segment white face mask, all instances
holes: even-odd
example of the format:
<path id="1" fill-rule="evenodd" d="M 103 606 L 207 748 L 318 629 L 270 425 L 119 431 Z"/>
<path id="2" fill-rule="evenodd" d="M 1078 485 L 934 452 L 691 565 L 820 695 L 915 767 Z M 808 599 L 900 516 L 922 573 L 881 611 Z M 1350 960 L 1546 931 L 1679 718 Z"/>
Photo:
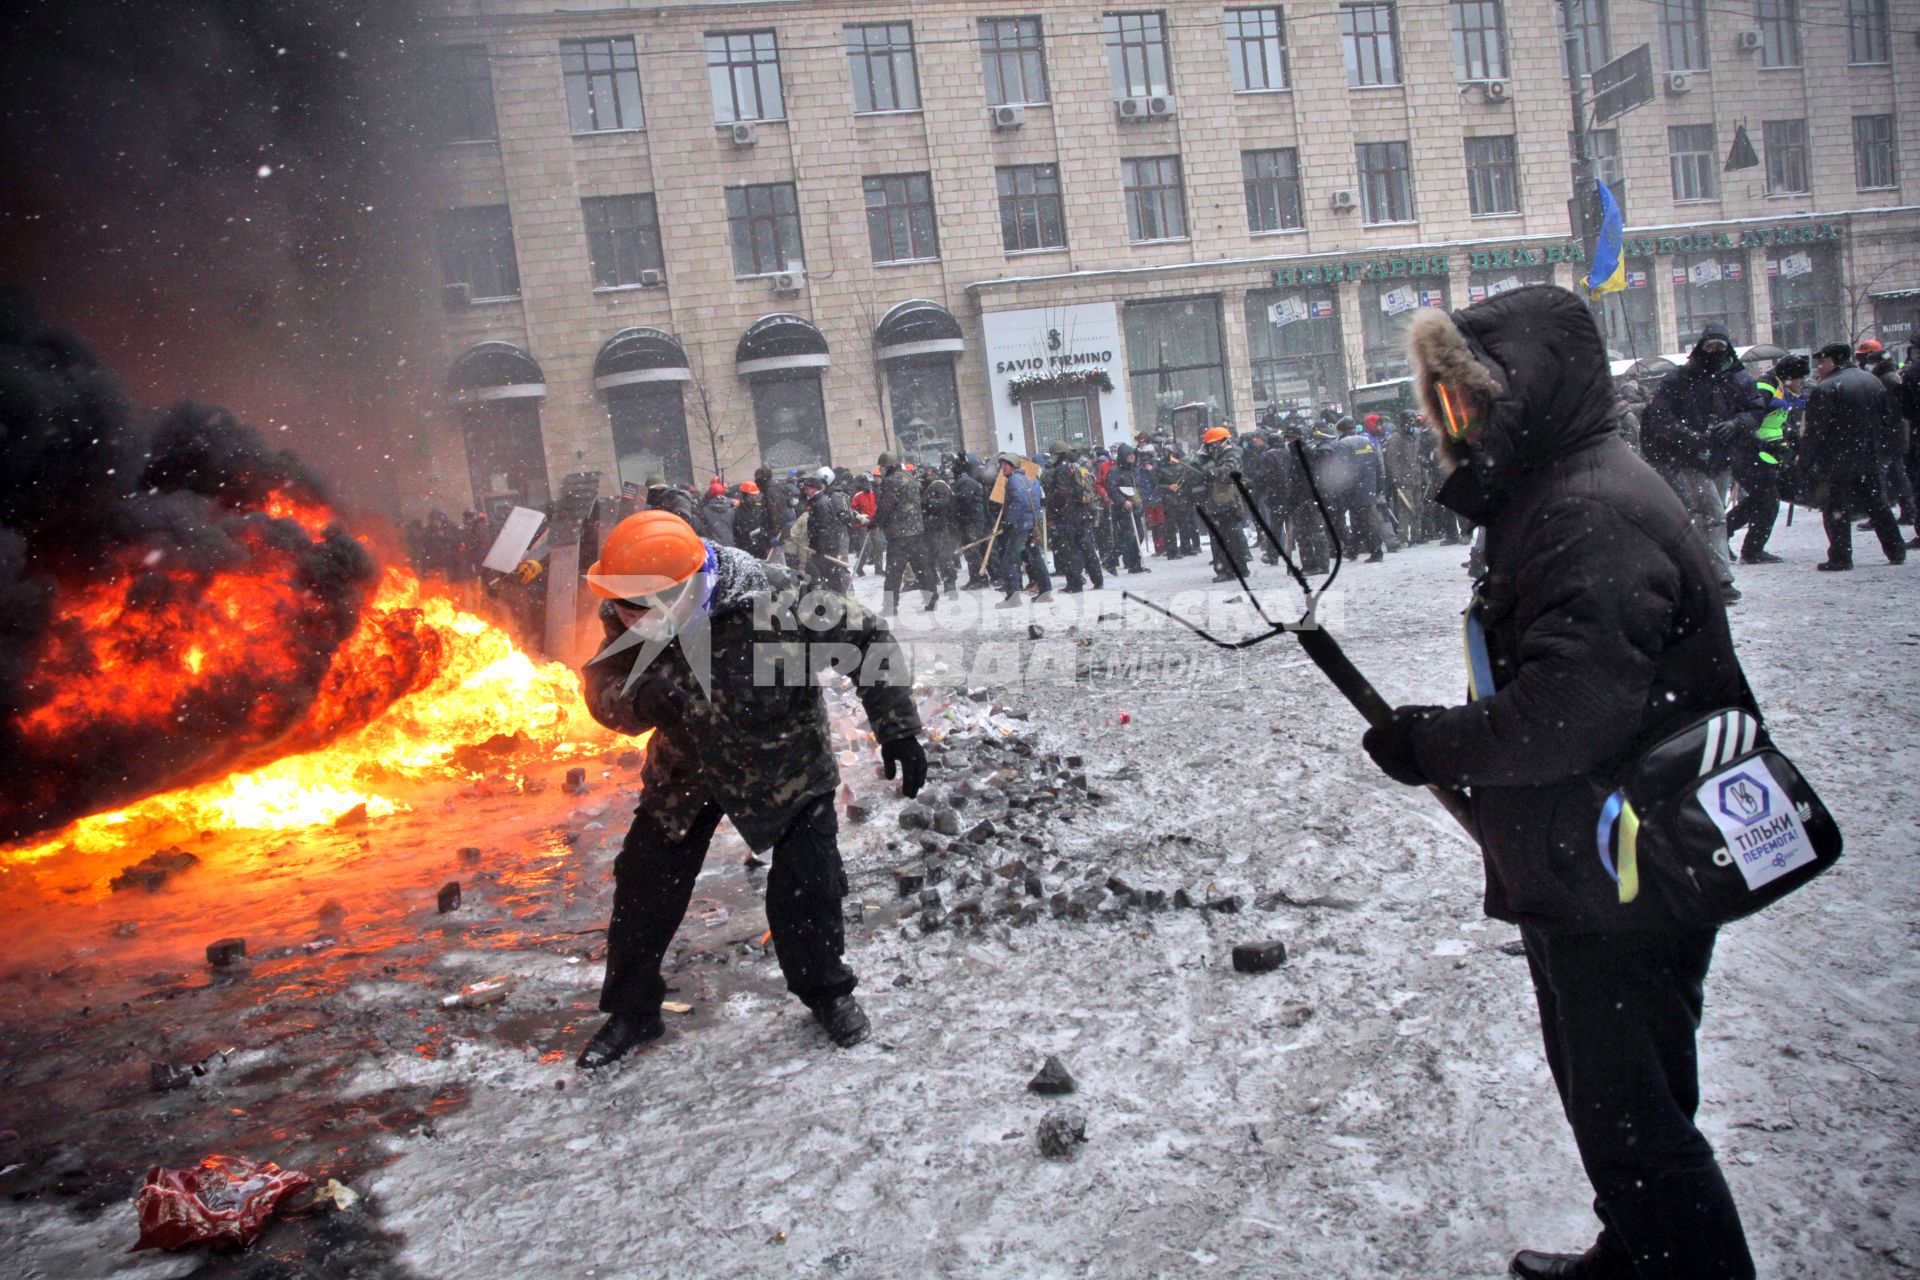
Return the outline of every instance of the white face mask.
<path id="1" fill-rule="evenodd" d="M 699 615 L 707 594 L 709 575 L 702 570 L 683 582 L 656 593 L 641 598 L 641 608 L 624 601 L 616 602 L 616 612 L 625 626 L 645 640 L 667 642 L 679 634 Z"/>

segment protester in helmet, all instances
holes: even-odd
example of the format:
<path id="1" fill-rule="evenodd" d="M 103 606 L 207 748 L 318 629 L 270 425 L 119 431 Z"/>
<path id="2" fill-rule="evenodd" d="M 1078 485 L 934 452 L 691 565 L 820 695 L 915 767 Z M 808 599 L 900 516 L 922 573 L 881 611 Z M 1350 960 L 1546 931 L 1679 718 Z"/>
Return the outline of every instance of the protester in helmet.
<path id="1" fill-rule="evenodd" d="M 629 517 L 611 530 L 587 578 L 601 605 L 605 642 L 583 671 L 586 704 L 597 721 L 618 733 L 650 733 L 638 808 L 614 867 L 615 893 L 600 1007 L 610 1016 L 579 1056 L 582 1068 L 601 1068 L 663 1033 L 661 961 L 685 911 L 714 830 L 724 815 L 755 852 L 772 851 L 766 898 L 768 921 L 785 982 L 838 1044 L 851 1046 L 868 1036 L 868 1021 L 852 994 L 857 980 L 843 960 L 842 898 L 848 889 L 836 841 L 835 791 L 840 779 L 828 740 L 824 699 L 813 672 L 833 661 L 855 679 L 890 779 L 900 771 L 906 796 L 917 794 L 927 771 L 905 657 L 882 621 L 855 600 L 815 587 L 803 607 L 793 574 L 697 536 L 678 517 L 652 510 Z M 805 679 L 767 675 L 785 661 L 805 661 Z"/>

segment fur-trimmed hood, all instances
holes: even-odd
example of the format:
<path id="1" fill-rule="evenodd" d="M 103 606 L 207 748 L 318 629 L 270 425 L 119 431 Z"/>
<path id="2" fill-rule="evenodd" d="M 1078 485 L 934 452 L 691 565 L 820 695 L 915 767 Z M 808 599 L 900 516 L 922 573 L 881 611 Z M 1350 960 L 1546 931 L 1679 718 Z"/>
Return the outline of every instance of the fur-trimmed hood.
<path id="1" fill-rule="evenodd" d="M 1615 397 L 1604 344 L 1588 308 L 1572 292 L 1553 286 L 1531 286 L 1508 292 L 1453 313 L 1428 308 L 1414 314 L 1408 333 L 1417 396 L 1438 439 L 1441 456 L 1453 472 L 1437 498 L 1454 509 L 1479 521 L 1526 475 L 1614 432 Z M 1447 435 L 1448 415 L 1438 388 L 1444 384 L 1456 421 L 1464 416 L 1472 425 L 1465 441 Z"/>

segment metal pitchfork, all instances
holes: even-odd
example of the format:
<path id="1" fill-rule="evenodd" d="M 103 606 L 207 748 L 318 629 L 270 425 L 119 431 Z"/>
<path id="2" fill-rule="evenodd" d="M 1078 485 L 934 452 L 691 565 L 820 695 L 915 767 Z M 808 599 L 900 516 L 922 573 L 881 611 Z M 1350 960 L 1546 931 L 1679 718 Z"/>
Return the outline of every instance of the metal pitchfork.
<path id="1" fill-rule="evenodd" d="M 1183 626 L 1207 642 L 1222 649 L 1244 650 L 1286 634 L 1293 634 L 1312 661 L 1371 726 L 1382 727 L 1392 719 L 1392 707 L 1356 667 L 1316 617 L 1320 599 L 1337 578 L 1343 563 L 1343 546 L 1332 515 L 1315 482 L 1303 443 L 1296 438 L 1288 443 L 1332 546 L 1331 570 L 1317 590 L 1287 550 L 1252 497 L 1239 470 L 1230 476 L 1255 522 L 1306 597 L 1305 611 L 1292 623 L 1270 617 L 1231 554 L 1223 555 L 1267 629 L 1235 641 L 1218 638 L 1193 622 L 1127 590 L 1122 595 Z M 1477 840 L 1477 827 L 1465 792 L 1429 783 L 1428 790 L 1469 835 Z M 1195 511 L 1207 528 L 1216 547 L 1224 546 L 1219 527 L 1202 506 Z"/>

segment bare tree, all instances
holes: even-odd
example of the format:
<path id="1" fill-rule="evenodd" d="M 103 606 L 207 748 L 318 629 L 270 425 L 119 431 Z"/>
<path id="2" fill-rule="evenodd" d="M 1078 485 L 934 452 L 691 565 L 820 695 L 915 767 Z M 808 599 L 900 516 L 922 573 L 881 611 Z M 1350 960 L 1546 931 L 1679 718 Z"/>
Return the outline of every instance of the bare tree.
<path id="1" fill-rule="evenodd" d="M 710 396 L 701 378 L 696 375 L 690 378 L 688 384 L 693 389 L 699 425 L 705 435 L 712 464 L 712 475 L 725 477 L 728 466 L 741 466 L 752 456 L 753 448 L 751 441 L 744 444 L 729 441 L 716 422 Z M 727 447 L 729 456 L 723 461 L 722 448 Z"/>
<path id="2" fill-rule="evenodd" d="M 1865 280 L 1843 285 L 1847 307 L 1847 321 L 1849 346 L 1857 344 L 1873 324 L 1872 320 L 1863 321 L 1862 312 L 1872 302 L 1872 291 L 1881 280 L 1905 264 L 1896 262 L 1890 262 Z"/>

